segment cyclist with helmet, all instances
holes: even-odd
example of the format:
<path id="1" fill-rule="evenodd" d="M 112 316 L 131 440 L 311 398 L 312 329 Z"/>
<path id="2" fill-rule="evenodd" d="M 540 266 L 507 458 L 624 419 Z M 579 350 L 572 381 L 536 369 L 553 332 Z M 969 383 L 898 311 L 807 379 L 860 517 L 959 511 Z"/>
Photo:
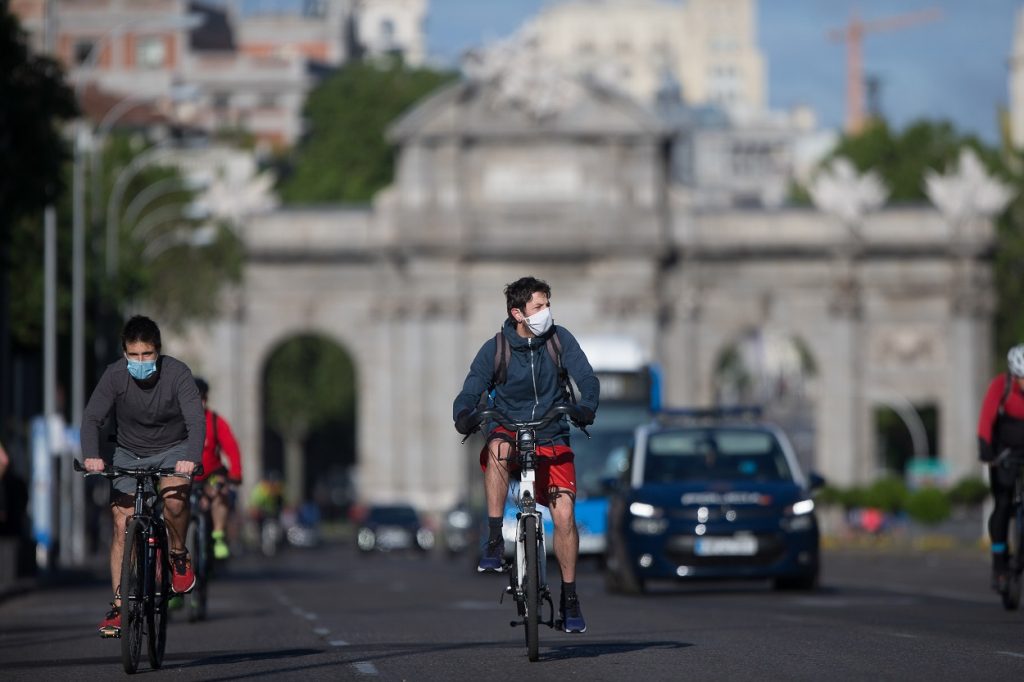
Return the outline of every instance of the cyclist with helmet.
<path id="1" fill-rule="evenodd" d="M 1001 593 L 1006 591 L 1009 581 L 1009 569 L 1007 539 L 1016 473 L 1016 468 L 1005 463 L 1000 455 L 1006 451 L 1024 454 L 1024 344 L 1018 344 L 1008 351 L 1008 371 L 993 378 L 984 397 L 978 424 L 979 458 L 989 466 L 990 483 L 994 502 L 994 508 L 988 522 L 992 556 L 992 588 Z"/>
<path id="2" fill-rule="evenodd" d="M 201 398 L 206 420 L 206 438 L 204 443 L 202 464 L 204 473 L 197 480 L 203 483 L 204 502 L 209 505 L 213 528 L 212 535 L 214 557 L 219 560 L 227 559 L 230 555 L 230 550 L 226 540 L 226 527 L 231 508 L 232 488 L 241 484 L 242 478 L 241 456 L 238 445 L 228 421 L 208 408 L 209 383 L 202 378 L 196 377 L 195 382 Z"/>

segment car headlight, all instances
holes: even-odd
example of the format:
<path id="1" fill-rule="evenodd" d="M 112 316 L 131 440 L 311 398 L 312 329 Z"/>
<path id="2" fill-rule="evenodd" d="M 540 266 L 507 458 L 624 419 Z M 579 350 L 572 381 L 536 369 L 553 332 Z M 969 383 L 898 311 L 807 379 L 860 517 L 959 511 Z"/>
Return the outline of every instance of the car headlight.
<path id="1" fill-rule="evenodd" d="M 416 533 L 416 541 L 419 547 L 424 550 L 430 550 L 434 545 L 434 535 L 431 530 L 424 528 L 419 528 Z"/>
<path id="2" fill-rule="evenodd" d="M 797 502 L 792 505 L 787 510 L 792 516 L 800 516 L 809 514 L 813 511 L 815 507 L 813 499 L 808 498 Z"/>
<path id="3" fill-rule="evenodd" d="M 629 510 L 632 515 L 643 518 L 653 518 L 660 515 L 660 510 L 652 505 L 647 503 L 639 502 L 632 502 L 630 505 Z"/>

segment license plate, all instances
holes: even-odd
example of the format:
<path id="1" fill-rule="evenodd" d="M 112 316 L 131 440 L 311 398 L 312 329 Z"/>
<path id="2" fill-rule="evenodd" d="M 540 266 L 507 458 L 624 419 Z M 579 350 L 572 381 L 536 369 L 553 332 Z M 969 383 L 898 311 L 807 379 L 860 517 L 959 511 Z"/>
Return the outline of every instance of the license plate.
<path id="1" fill-rule="evenodd" d="M 697 539 L 695 545 L 695 553 L 700 556 L 749 556 L 757 553 L 757 540 L 753 537 L 729 537 L 717 538 L 709 537 Z"/>

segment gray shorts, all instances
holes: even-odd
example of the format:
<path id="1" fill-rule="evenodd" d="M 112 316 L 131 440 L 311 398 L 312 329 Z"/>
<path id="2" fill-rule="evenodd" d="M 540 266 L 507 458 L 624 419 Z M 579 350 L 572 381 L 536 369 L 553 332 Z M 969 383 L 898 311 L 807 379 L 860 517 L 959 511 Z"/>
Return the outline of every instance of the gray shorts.
<path id="1" fill-rule="evenodd" d="M 157 466 L 161 468 L 173 468 L 179 460 L 188 460 L 186 440 L 160 453 L 146 456 L 140 456 L 120 446 L 116 447 L 113 455 L 112 462 L 115 467 L 126 468 L 140 468 Z M 118 492 L 134 496 L 136 489 L 136 479 L 128 476 L 119 476 L 113 480 L 113 489 Z M 152 491 L 151 482 L 147 481 L 147 491 Z"/>

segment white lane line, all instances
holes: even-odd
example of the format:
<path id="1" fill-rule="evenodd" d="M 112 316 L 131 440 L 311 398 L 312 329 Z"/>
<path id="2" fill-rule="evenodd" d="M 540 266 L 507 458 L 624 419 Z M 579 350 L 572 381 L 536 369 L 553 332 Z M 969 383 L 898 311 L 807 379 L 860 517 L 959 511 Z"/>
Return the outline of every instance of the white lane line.
<path id="1" fill-rule="evenodd" d="M 1024 658 L 1024 654 L 1020 653 L 1005 651 L 998 651 L 994 653 L 1004 655 L 1011 656 L 1013 657 Z"/>
<path id="2" fill-rule="evenodd" d="M 367 662 L 359 662 L 352 664 L 358 673 L 368 675 L 378 675 L 379 673 L 374 664 Z"/>
<path id="3" fill-rule="evenodd" d="M 308 612 L 304 615 L 305 619 L 312 621 L 313 620 L 317 620 L 318 616 L 316 613 Z"/>
<path id="4" fill-rule="evenodd" d="M 330 630 L 324 627 L 318 627 L 313 630 L 314 634 L 321 636 L 325 636 L 329 634 Z"/>
<path id="5" fill-rule="evenodd" d="M 297 606 L 291 608 L 291 612 L 295 615 L 300 617 L 304 617 L 305 611 L 301 608 Z"/>
<path id="6" fill-rule="evenodd" d="M 912 634 L 899 632 L 898 632 L 888 632 L 887 634 L 892 636 L 910 639 L 916 639 L 920 636 Z"/>
<path id="7" fill-rule="evenodd" d="M 330 646 L 339 647 L 348 646 L 348 642 L 344 640 L 337 639 L 335 640 L 331 640 L 328 642 Z"/>

